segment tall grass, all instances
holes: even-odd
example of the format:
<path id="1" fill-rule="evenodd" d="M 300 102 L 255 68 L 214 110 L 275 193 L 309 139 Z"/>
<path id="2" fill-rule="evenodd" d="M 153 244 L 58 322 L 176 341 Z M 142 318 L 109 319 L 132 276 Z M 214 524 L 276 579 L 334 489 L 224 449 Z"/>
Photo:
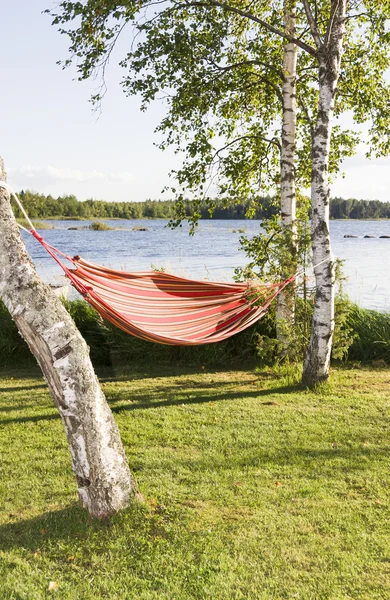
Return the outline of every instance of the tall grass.
<path id="1" fill-rule="evenodd" d="M 45 230 L 49 229 L 53 229 L 53 226 L 43 221 L 36 220 L 32 220 L 33 226 L 37 229 L 43 229 Z M 27 229 L 30 229 L 30 225 L 26 219 L 22 218 L 17 218 L 17 222 L 21 225 Z"/>
<path id="2" fill-rule="evenodd" d="M 377 360 L 383 360 L 390 365 L 390 313 L 382 313 L 372 310 L 364 309 L 352 304 L 348 317 L 348 322 L 355 333 L 355 337 L 349 349 L 349 359 L 364 361 Z"/>
<path id="3" fill-rule="evenodd" d="M 89 346 L 90 350 L 90 356 L 92 361 L 95 366 L 106 366 L 111 364 L 109 336 L 108 329 L 103 320 L 100 316 L 88 303 L 83 300 L 75 300 L 71 301 L 64 299 L 62 301 L 75 323 L 77 327 Z"/>

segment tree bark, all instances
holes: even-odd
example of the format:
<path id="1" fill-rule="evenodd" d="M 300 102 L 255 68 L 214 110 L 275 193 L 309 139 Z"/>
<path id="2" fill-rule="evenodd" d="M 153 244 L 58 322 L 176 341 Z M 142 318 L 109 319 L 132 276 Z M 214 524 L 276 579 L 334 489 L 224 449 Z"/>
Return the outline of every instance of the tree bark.
<path id="1" fill-rule="evenodd" d="M 105 518 L 125 507 L 132 499 L 139 497 L 135 481 L 131 475 L 118 429 L 95 374 L 89 356 L 89 349 L 63 305 L 50 289 L 39 277 L 22 241 L 11 207 L 8 194 L 4 188 L 0 188 L 0 295 L 24 339 L 37 360 L 47 382 L 54 402 L 60 414 L 68 440 L 81 503 L 94 517 Z M 0 179 L 5 180 L 6 175 L 2 159 L 0 159 Z"/>
<path id="2" fill-rule="evenodd" d="M 283 69 L 284 77 L 282 93 L 283 97 L 283 120 L 281 137 L 280 196 L 282 234 L 287 243 L 288 253 L 284 262 L 282 277 L 286 279 L 296 271 L 296 205 L 295 172 L 294 164 L 296 145 L 296 80 L 297 46 L 289 41 L 284 47 L 284 60 Z M 291 342 L 289 331 L 293 327 L 295 318 L 295 300 L 296 286 L 294 282 L 279 294 L 277 301 L 276 323 L 277 337 L 283 344 L 282 354 L 288 355 Z M 295 38 L 296 28 L 295 1 L 286 0 L 285 5 L 285 32 Z"/>
<path id="3" fill-rule="evenodd" d="M 334 264 L 332 257 L 329 227 L 329 199 L 330 195 L 328 173 L 330 144 L 335 95 L 339 76 L 343 45 L 346 0 L 334 0 L 331 7 L 333 16 L 330 20 L 328 39 L 318 51 L 319 59 L 319 99 L 316 124 L 313 138 L 312 153 L 312 182 L 311 187 L 312 215 L 311 222 L 313 261 L 314 265 L 320 264 L 315 269 L 316 293 L 311 338 L 304 366 L 302 382 L 310 387 L 328 378 L 329 372 L 334 324 Z"/>

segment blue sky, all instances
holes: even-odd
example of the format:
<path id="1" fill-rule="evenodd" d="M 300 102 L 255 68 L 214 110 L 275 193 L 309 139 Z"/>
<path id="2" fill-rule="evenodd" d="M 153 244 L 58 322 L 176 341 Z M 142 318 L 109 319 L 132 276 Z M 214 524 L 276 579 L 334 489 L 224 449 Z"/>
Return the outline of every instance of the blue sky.
<path id="1" fill-rule="evenodd" d="M 145 114 L 140 112 L 138 98 L 126 98 L 120 87 L 121 70 L 117 65 L 122 49 L 126 49 L 126 39 L 121 40 L 121 46 L 111 60 L 107 78 L 108 89 L 100 116 L 94 114 L 88 101 L 97 84 L 93 82 L 76 82 L 73 69 L 62 70 L 55 62 L 67 57 L 67 40 L 51 25 L 49 16 L 42 14 L 42 10 L 54 6 L 52 0 L 14 0 L 2 4 L 2 33 L 0 37 L 1 67 L 1 109 L 0 113 L 1 139 L 0 155 L 4 158 L 8 174 L 8 181 L 16 190 L 31 189 L 54 196 L 72 192 L 80 199 L 97 198 L 113 201 L 140 201 L 150 198 L 160 198 L 162 188 L 169 183 L 168 172 L 179 165 L 179 157 L 169 150 L 162 152 L 153 145 L 157 140 L 154 130 L 164 113 L 164 105 L 155 103 Z M 367 161 L 362 147 L 358 155 L 344 163 L 345 179 L 339 178 L 332 187 L 332 195 L 390 201 L 390 158 Z"/>

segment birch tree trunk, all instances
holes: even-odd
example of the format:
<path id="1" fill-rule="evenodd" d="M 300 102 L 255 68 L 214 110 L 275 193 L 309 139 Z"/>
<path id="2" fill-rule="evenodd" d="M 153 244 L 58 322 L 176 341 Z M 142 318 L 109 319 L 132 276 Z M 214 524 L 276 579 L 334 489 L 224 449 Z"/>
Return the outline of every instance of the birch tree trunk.
<path id="1" fill-rule="evenodd" d="M 136 484 L 130 472 L 119 432 L 91 364 L 88 347 L 63 305 L 46 284 L 40 279 L 23 243 L 14 217 L 6 190 L 0 187 L 0 295 L 22 335 L 39 364 L 46 379 L 54 402 L 60 414 L 68 440 L 81 503 L 95 517 L 104 518 L 125 507 L 130 500 L 138 496 Z M 3 162 L 0 157 L 0 179 L 5 180 L 6 175 Z"/>
<path id="2" fill-rule="evenodd" d="M 302 381 L 305 385 L 312 386 L 328 378 L 329 372 L 334 324 L 334 264 L 332 257 L 329 227 L 329 201 L 330 195 L 328 175 L 330 144 L 335 95 L 339 76 L 343 45 L 346 0 L 333 0 L 329 29 L 324 44 L 318 49 L 319 63 L 319 99 L 316 124 L 313 138 L 312 153 L 312 182 L 311 186 L 312 216 L 311 221 L 313 264 L 321 263 L 315 269 L 316 293 L 311 338 L 304 366 Z"/>
<path id="3" fill-rule="evenodd" d="M 289 255 L 284 262 L 282 277 L 287 278 L 296 271 L 296 197 L 294 163 L 296 144 L 296 80 L 297 46 L 291 42 L 284 46 L 284 60 L 283 69 L 284 77 L 282 93 L 283 97 L 283 121 L 281 137 L 281 160 L 280 173 L 281 177 L 280 190 L 281 219 L 283 239 L 287 239 Z M 284 354 L 288 355 L 290 342 L 289 329 L 293 328 L 295 317 L 295 300 L 296 286 L 293 282 L 278 295 L 276 318 L 277 337 L 284 345 Z M 286 0 L 285 5 L 285 31 L 295 37 L 296 31 L 295 1 Z"/>

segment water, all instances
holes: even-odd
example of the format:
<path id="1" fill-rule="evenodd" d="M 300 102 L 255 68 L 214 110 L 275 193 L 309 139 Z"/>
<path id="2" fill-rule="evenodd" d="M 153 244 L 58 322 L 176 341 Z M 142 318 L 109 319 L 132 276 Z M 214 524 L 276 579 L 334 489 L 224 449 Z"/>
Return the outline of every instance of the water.
<path id="1" fill-rule="evenodd" d="M 69 231 L 68 227 L 86 227 L 90 223 L 85 221 L 49 221 L 57 229 L 41 231 L 48 242 L 70 255 L 80 254 L 83 258 L 111 267 L 131 271 L 163 267 L 174 274 L 195 278 L 227 281 L 232 279 L 235 267 L 244 265 L 248 262 L 244 254 L 239 248 L 239 239 L 242 234 L 251 237 L 259 231 L 259 221 L 204 221 L 200 223 L 194 236 L 189 236 L 188 226 L 173 230 L 166 228 L 167 220 L 123 221 L 106 221 L 110 226 L 120 229 L 109 231 L 91 231 L 85 230 Z M 351 221 L 331 221 L 331 235 L 334 254 L 344 261 L 344 272 L 348 279 L 344 289 L 353 301 L 364 307 L 390 311 L 390 239 L 379 239 L 379 235 L 390 235 L 390 221 Z M 58 284 L 63 282 L 61 270 L 33 237 L 23 233 L 28 249 L 44 279 Z M 360 236 L 356 239 L 344 238 L 345 234 Z M 145 227 L 148 231 L 137 231 L 132 228 Z M 377 236 L 371 239 L 364 239 L 364 235 Z"/>

